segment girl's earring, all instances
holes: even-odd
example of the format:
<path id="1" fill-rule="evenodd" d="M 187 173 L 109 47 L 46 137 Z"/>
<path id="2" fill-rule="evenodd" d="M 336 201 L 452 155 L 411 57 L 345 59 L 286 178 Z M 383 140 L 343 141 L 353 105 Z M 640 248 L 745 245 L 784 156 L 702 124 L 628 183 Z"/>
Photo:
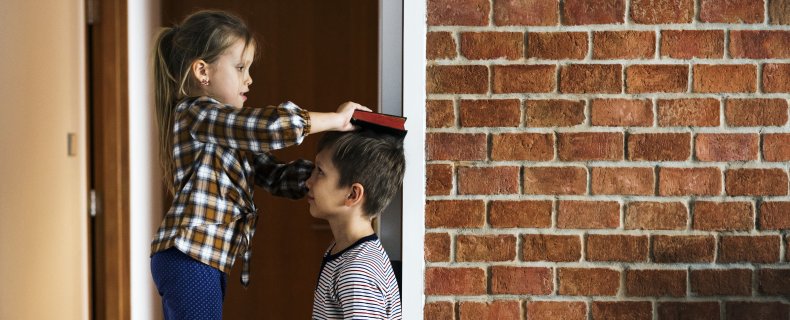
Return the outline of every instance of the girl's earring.
<path id="1" fill-rule="evenodd" d="M 208 86 L 209 84 L 209 80 L 207 79 L 202 79 L 201 82 L 201 84 L 205 85 L 203 86 Z"/>

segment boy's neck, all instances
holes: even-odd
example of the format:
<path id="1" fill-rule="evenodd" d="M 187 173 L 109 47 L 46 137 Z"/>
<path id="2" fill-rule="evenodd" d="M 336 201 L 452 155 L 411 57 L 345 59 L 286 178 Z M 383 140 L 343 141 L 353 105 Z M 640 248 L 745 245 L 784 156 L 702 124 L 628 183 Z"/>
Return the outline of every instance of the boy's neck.
<path id="1" fill-rule="evenodd" d="M 335 244 L 330 253 L 331 254 L 335 254 L 347 248 L 360 239 L 374 233 L 371 220 L 364 215 L 347 218 L 349 219 L 333 219 L 328 221 L 334 237 Z"/>

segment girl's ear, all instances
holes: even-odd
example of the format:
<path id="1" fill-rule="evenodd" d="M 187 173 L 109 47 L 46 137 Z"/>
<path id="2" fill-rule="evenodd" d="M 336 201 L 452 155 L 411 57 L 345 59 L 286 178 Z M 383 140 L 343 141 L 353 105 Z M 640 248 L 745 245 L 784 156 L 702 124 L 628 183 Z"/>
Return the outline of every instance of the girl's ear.
<path id="1" fill-rule="evenodd" d="M 345 206 L 354 206 L 362 203 L 364 195 L 364 187 L 359 183 L 355 183 L 350 186 L 349 190 L 349 194 L 345 200 Z"/>
<path id="2" fill-rule="evenodd" d="M 193 76 L 196 78 L 197 82 L 202 83 L 206 83 L 209 81 L 208 68 L 208 64 L 203 60 L 197 60 L 192 63 L 191 67 Z"/>

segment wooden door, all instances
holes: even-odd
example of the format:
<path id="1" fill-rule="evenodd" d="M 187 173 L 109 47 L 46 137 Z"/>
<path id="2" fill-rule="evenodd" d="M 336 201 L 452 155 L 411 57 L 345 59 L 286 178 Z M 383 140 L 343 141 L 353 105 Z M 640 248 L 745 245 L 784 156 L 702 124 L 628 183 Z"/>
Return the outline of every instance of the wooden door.
<path id="1" fill-rule="evenodd" d="M 0 4 L 0 37 L 2 44 L 0 51 L 0 94 L 6 102 L 0 109 L 0 176 L 0 287 L 0 319 L 85 319 L 89 318 L 88 297 L 88 248 L 86 116 L 85 32 L 82 1 L 47 0 L 43 1 L 3 0 Z"/>
<path id="2" fill-rule="evenodd" d="M 226 9 L 243 17 L 259 38 L 261 58 L 252 65 L 253 82 L 247 105 L 270 105 L 289 100 L 310 111 L 334 111 L 339 104 L 349 100 L 361 103 L 375 110 L 378 102 L 378 1 L 368 0 L 306 0 L 284 1 L 280 0 L 214 1 L 162 1 L 163 26 L 171 25 L 197 9 Z M 275 198 L 258 188 L 255 200 L 261 214 L 253 244 L 252 280 L 249 288 L 245 291 L 238 282 L 241 263 L 237 263 L 229 276 L 224 315 L 226 319 L 309 319 L 312 308 L 312 294 L 316 283 L 322 255 L 333 237 L 325 222 L 312 218 L 309 214 L 306 201 Z M 274 152 L 283 161 L 299 158 L 313 159 L 319 135 L 310 135 L 301 146 Z"/>

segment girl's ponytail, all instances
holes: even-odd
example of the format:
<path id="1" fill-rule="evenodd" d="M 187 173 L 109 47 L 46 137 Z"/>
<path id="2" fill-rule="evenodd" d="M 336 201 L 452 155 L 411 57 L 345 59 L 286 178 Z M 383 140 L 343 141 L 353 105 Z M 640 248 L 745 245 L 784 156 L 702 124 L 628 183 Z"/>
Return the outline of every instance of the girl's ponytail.
<path id="1" fill-rule="evenodd" d="M 173 177 L 174 162 L 172 151 L 172 132 L 174 117 L 174 110 L 176 106 L 179 88 L 179 82 L 170 71 L 168 57 L 172 57 L 173 43 L 173 39 L 178 28 L 165 28 L 158 36 L 154 45 L 153 60 L 153 64 L 156 118 L 157 117 L 160 160 L 160 164 L 163 171 L 163 177 L 166 188 L 172 194 L 174 194 Z"/>

